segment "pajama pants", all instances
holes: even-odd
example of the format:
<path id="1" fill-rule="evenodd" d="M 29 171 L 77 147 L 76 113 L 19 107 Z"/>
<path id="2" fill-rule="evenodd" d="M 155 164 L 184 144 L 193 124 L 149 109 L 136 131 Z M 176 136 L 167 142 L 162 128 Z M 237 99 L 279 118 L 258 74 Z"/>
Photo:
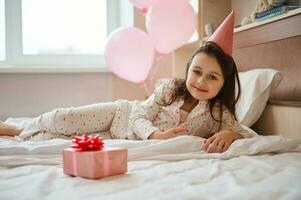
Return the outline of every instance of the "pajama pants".
<path id="1" fill-rule="evenodd" d="M 62 135 L 65 136 L 80 135 L 86 133 L 93 133 L 97 132 L 108 131 L 110 128 L 115 115 L 117 104 L 116 102 L 110 102 L 106 103 L 101 103 L 83 106 L 78 107 L 64 108 L 59 108 L 47 113 L 45 113 L 34 119 L 35 129 L 41 132 L 46 132 L 58 136 Z"/>

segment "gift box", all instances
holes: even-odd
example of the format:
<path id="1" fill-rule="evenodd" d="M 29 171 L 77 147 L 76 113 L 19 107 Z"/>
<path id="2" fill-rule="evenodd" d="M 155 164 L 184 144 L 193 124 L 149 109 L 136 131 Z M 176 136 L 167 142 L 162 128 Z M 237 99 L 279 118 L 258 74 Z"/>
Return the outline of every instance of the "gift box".
<path id="1" fill-rule="evenodd" d="M 78 176 L 86 178 L 95 179 L 110 176 L 116 175 L 123 174 L 127 172 L 127 149 L 123 148 L 109 147 L 103 147 L 103 142 L 98 141 L 96 142 L 95 138 L 99 139 L 99 136 L 89 136 L 85 135 L 82 137 L 75 137 L 72 141 L 76 144 L 69 148 L 65 148 L 62 153 L 63 155 L 63 167 L 64 173 L 73 176 Z"/>

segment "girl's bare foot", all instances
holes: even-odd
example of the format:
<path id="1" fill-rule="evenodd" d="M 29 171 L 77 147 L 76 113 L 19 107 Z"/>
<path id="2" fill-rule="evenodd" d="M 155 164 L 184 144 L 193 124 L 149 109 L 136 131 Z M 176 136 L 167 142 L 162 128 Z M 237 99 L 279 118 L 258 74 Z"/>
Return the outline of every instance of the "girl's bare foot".
<path id="1" fill-rule="evenodd" d="M 19 128 L 15 126 L 14 126 L 1 122 L 0 123 L 0 136 L 12 136 L 10 137 L 18 136 L 22 131 L 23 130 Z"/>

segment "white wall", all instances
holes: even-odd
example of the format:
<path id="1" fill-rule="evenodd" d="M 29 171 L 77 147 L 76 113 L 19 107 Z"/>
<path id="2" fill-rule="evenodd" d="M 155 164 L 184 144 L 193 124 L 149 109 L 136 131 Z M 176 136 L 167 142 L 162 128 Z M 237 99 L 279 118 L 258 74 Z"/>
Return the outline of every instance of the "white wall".
<path id="1" fill-rule="evenodd" d="M 57 74 L 53 73 L 51 74 L 31 73 L 10 73 L 12 74 L 0 73 L 0 120 L 4 120 L 8 117 L 33 117 L 58 107 L 64 107 L 77 106 L 112 100 L 112 73 L 62 73 Z"/>

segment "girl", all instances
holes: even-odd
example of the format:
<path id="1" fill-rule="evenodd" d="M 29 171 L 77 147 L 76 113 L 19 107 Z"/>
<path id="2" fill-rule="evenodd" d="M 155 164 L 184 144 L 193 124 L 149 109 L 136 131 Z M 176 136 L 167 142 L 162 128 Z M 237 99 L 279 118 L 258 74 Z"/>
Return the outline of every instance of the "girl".
<path id="1" fill-rule="evenodd" d="M 193 54 L 187 65 L 185 80 L 179 79 L 167 80 L 162 83 L 147 100 L 140 102 L 134 101 L 120 100 L 113 102 L 96 104 L 74 108 L 56 109 L 50 112 L 44 114 L 34 119 L 32 123 L 25 127 L 23 130 L 3 123 L 0 126 L 0 132 L 13 136 L 18 136 L 23 139 L 27 139 L 36 135 L 43 134 L 48 134 L 47 139 L 53 138 L 61 135 L 70 136 L 76 134 L 91 133 L 108 130 L 111 138 L 130 139 L 167 139 L 183 135 L 193 135 L 207 138 L 202 145 L 202 148 L 208 152 L 222 152 L 226 151 L 233 141 L 247 137 L 251 137 L 253 134 L 245 130 L 240 126 L 236 119 L 235 112 L 235 106 L 240 94 L 240 87 L 237 69 L 234 61 L 231 56 L 227 55 L 220 47 L 213 42 L 208 42 Z M 235 97 L 235 78 L 237 83 L 237 97 Z"/>

